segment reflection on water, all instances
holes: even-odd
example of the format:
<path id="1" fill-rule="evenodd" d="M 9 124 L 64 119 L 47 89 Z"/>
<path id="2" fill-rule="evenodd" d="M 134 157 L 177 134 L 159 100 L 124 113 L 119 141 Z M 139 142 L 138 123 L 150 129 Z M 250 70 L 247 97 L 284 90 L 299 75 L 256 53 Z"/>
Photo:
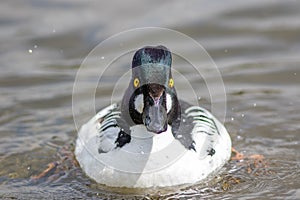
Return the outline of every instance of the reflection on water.
<path id="1" fill-rule="evenodd" d="M 299 113 L 300 95 L 299 86 L 300 82 L 299 37 L 300 28 L 299 15 L 300 2 L 274 0 L 270 1 L 230 2 L 224 4 L 207 1 L 195 2 L 184 2 L 178 1 L 170 3 L 155 2 L 147 4 L 136 1 L 117 6 L 113 4 L 104 5 L 98 2 L 64 1 L 14 1 L 1 2 L 0 11 L 0 24 L 1 28 L 0 39 L 0 64 L 1 69 L 0 78 L 0 138 L 0 198 L 88 198 L 92 197 L 107 198 L 143 198 L 147 199 L 204 197 L 210 199 L 239 198 L 255 199 L 262 196 L 266 198 L 285 198 L 295 199 L 300 196 L 300 156 Z M 231 135 L 234 147 L 247 154 L 264 154 L 271 173 L 262 173 L 258 176 L 253 173 L 248 173 L 246 168 L 239 168 L 238 163 L 232 161 L 226 166 L 221 174 L 215 177 L 208 183 L 180 188 L 169 188 L 161 190 L 132 190 L 107 188 L 97 184 L 87 178 L 80 169 L 65 161 L 58 170 L 59 176 L 52 180 L 44 179 L 37 182 L 30 181 L 30 177 L 39 173 L 51 162 L 64 160 L 71 150 L 77 135 L 72 116 L 72 88 L 76 72 L 84 58 L 94 46 L 104 39 L 120 31 L 140 26 L 160 26 L 175 29 L 191 36 L 204 46 L 213 58 L 220 70 L 225 84 L 227 95 L 227 105 L 226 126 Z M 118 77 L 115 72 L 105 80 L 105 86 L 97 94 L 97 105 L 104 106 L 108 103 L 111 93 L 111 85 Z M 210 97 L 205 90 L 199 102 L 209 108 Z M 82 91 L 82 106 L 86 105 L 88 97 Z M 126 68 L 130 62 L 122 61 L 122 69 Z M 184 88 L 179 85 L 178 93 L 184 93 Z M 199 80 L 193 80 L 193 84 L 204 84 Z M 83 112 L 82 117 L 88 119 L 90 116 Z M 190 74 L 188 70 L 183 71 L 184 76 Z M 97 77 L 91 77 L 90 82 L 94 82 Z M 192 55 L 188 48 L 183 46 Z"/>

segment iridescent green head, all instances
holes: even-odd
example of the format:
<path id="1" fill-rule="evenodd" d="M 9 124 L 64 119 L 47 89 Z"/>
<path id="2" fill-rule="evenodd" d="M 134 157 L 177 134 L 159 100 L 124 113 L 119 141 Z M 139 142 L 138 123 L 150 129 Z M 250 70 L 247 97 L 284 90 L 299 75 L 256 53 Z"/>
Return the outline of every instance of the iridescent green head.
<path id="1" fill-rule="evenodd" d="M 141 86 L 147 84 L 151 84 L 153 83 L 165 86 L 165 87 L 169 87 L 170 83 L 170 79 L 172 79 L 171 73 L 171 69 L 172 59 L 171 53 L 166 47 L 162 46 L 156 46 L 154 47 L 150 46 L 146 46 L 146 47 L 139 49 L 135 54 L 132 61 L 132 73 L 133 83 L 136 88 L 137 85 Z M 171 86 L 173 81 L 171 80 Z"/>
<path id="2" fill-rule="evenodd" d="M 144 124 L 149 132 L 158 133 L 166 132 L 168 124 L 172 124 L 173 120 L 178 118 L 179 112 L 179 107 L 174 86 L 174 81 L 171 74 L 171 70 L 172 58 L 171 53 L 165 46 L 146 46 L 136 51 L 132 61 L 132 79 L 129 87 L 123 99 L 123 111 L 127 112 L 128 109 L 130 118 L 135 124 Z"/>

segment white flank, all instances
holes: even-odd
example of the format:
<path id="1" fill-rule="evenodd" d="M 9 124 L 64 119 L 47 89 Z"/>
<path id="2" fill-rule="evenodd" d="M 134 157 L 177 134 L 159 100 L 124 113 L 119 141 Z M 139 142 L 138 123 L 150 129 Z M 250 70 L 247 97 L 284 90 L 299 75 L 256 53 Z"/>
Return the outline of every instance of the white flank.
<path id="1" fill-rule="evenodd" d="M 199 117 L 200 114 L 209 116 L 215 123 L 218 133 L 213 134 L 213 129 L 207 128 L 209 121 L 202 124 L 199 122 L 189 125 L 194 126 L 194 133 L 180 133 L 183 134 L 192 134 L 195 144 L 196 151 L 186 149 L 178 140 L 173 137 L 170 126 L 165 133 L 154 134 L 147 131 L 143 125 L 139 125 L 131 127 L 131 141 L 120 148 L 114 148 L 114 142 L 117 136 L 118 128 L 108 128 L 103 132 L 99 131 L 102 125 L 99 121 L 99 117 L 110 111 L 114 107 L 112 106 L 103 110 L 82 127 L 78 134 L 78 138 L 76 144 L 75 154 L 78 161 L 84 172 L 90 177 L 99 183 L 115 187 L 141 188 L 158 187 L 163 187 L 194 183 L 204 180 L 210 175 L 218 171 L 228 160 L 231 154 L 231 140 L 224 126 L 218 121 L 207 111 L 201 108 L 203 112 L 200 110 L 188 113 L 194 118 Z M 140 111 L 142 107 L 141 100 L 144 98 L 141 96 L 136 99 L 135 104 Z M 211 144 L 215 151 L 214 155 L 208 155 L 207 149 Z M 103 153 L 98 153 L 99 148 L 109 152 Z M 205 130 L 214 135 L 212 136 L 201 132 Z M 196 107 L 192 107 L 188 112 Z M 170 97 L 168 94 L 169 101 L 170 103 Z M 104 132 L 111 131 L 108 133 Z"/>

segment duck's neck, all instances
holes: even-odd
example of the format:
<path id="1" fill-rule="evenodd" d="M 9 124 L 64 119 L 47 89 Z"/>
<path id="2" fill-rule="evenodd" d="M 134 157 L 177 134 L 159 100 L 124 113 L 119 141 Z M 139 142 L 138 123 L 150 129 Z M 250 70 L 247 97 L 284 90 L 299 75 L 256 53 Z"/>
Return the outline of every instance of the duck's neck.
<path id="1" fill-rule="evenodd" d="M 129 86 L 124 95 L 122 101 L 121 107 L 122 117 L 126 120 L 129 125 L 132 125 L 143 124 L 142 115 L 142 114 L 138 112 L 135 108 L 134 101 L 137 96 L 143 94 L 143 89 L 142 87 L 137 89 L 135 89 Z M 168 124 L 172 126 L 173 128 L 176 123 L 179 123 L 181 115 L 181 109 L 179 101 L 177 97 L 176 91 L 174 87 L 171 89 L 166 90 L 166 91 L 171 98 L 170 99 L 171 103 L 170 103 L 167 115 L 168 119 Z"/>
<path id="2" fill-rule="evenodd" d="M 125 93 L 122 100 L 121 109 L 122 116 L 130 126 L 140 124 L 142 124 L 142 114 L 135 110 L 134 106 L 134 98 L 140 94 L 142 94 L 142 89 L 140 88 L 136 89 L 136 90 L 130 86 L 129 86 L 125 92 Z"/>

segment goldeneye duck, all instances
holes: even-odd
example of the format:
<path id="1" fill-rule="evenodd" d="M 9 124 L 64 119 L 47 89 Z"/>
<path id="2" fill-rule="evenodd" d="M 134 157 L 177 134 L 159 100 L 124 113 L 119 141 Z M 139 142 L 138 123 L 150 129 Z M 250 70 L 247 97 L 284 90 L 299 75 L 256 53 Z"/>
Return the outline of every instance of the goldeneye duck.
<path id="1" fill-rule="evenodd" d="M 81 127 L 76 144 L 75 155 L 81 167 L 86 174 L 97 182 L 108 186 L 134 188 L 165 187 L 186 184 L 197 183 L 218 172 L 229 159 L 231 154 L 231 139 L 224 126 L 208 111 L 201 107 L 191 105 L 177 98 L 174 82 L 171 72 L 172 57 L 170 52 L 165 46 L 147 46 L 135 52 L 132 62 L 132 78 L 120 104 L 113 104 L 101 110 L 89 121 Z"/>

